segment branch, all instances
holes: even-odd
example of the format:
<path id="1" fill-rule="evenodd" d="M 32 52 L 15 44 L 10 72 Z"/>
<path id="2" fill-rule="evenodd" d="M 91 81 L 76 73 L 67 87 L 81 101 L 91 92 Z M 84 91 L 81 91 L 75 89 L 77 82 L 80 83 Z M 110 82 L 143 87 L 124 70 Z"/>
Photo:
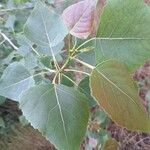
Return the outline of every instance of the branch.
<path id="1" fill-rule="evenodd" d="M 14 45 L 10 39 L 3 33 L 0 31 L 0 34 L 4 39 L 6 41 L 14 48 L 12 49 L 18 50 L 18 47 Z"/>
<path id="2" fill-rule="evenodd" d="M 0 10 L 0 12 L 9 12 L 16 11 L 29 9 L 33 9 L 33 6 L 29 6 L 31 7 L 23 7 L 17 8 L 5 9 Z"/>

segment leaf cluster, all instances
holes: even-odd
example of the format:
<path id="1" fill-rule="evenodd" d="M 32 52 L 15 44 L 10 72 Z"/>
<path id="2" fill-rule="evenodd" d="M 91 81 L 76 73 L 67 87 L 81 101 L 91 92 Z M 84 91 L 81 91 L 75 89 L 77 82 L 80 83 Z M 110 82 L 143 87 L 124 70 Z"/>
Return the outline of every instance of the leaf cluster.
<path id="1" fill-rule="evenodd" d="M 106 114 L 116 123 L 121 126 L 134 131 L 150 132 L 150 120 L 147 113 L 138 96 L 138 88 L 131 75 L 137 68 L 150 58 L 150 8 L 148 4 L 140 0 L 106 0 L 83 0 L 75 3 L 74 1 L 58 1 L 60 0 L 41 2 L 41 1 L 26 3 L 26 1 L 15 1 L 14 7 L 0 10 L 3 19 L 7 16 L 8 20 L 3 22 L 2 30 L 0 32 L 0 48 L 3 53 L 0 63 L 2 68 L 0 82 L 0 101 L 3 101 L 3 96 L 18 102 L 23 114 L 33 127 L 38 130 L 59 149 L 64 150 L 77 150 L 79 148 L 90 122 L 90 111 L 92 107 L 98 104 L 102 110 L 101 112 L 100 127 L 106 120 Z M 21 12 L 26 12 L 27 19 L 19 15 L 18 11 Z M 77 75 L 80 75 L 81 81 L 79 84 Z M 27 7 L 19 7 L 25 3 Z M 14 39 L 10 39 L 8 31 Z M 13 15 L 14 10 L 17 15 Z M 7 55 L 6 50 L 9 51 Z"/>

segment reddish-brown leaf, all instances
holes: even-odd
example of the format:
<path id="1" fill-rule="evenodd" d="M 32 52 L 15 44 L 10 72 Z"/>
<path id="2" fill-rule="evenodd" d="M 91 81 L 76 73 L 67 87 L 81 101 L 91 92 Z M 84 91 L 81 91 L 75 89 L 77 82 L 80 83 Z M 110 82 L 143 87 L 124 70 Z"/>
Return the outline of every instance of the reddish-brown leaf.
<path id="1" fill-rule="evenodd" d="M 99 19 L 103 8 L 105 4 L 105 0 L 84 0 L 72 5 L 66 9 L 64 11 L 62 15 L 63 19 L 65 23 L 69 29 L 71 34 L 79 38 L 86 39 L 89 35 L 93 34 L 92 35 L 96 33 L 97 25 L 99 23 Z"/>

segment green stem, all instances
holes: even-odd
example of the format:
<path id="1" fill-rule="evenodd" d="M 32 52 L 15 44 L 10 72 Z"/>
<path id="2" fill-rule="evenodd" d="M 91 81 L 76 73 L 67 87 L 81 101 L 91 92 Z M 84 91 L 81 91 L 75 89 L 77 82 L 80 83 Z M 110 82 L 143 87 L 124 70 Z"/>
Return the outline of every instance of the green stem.
<path id="1" fill-rule="evenodd" d="M 92 38 L 88 40 L 83 43 L 76 48 L 75 51 L 77 51 L 86 44 L 93 40 L 97 39 L 96 38 Z"/>
<path id="2" fill-rule="evenodd" d="M 93 70 L 95 67 L 85 62 L 78 59 L 74 57 L 71 57 L 72 59 L 81 64 Z"/>
<path id="3" fill-rule="evenodd" d="M 57 75 L 58 77 L 59 75 L 65 68 L 68 64 L 70 60 L 70 55 L 68 55 L 68 57 L 66 61 L 62 67 L 57 71 L 52 82 L 54 85 L 56 82 Z"/>
<path id="4" fill-rule="evenodd" d="M 17 8 L 5 9 L 0 10 L 0 12 L 9 12 L 21 10 L 21 11 L 24 10 L 29 9 L 33 9 L 32 5 L 31 7 L 23 7 Z"/>
<path id="5" fill-rule="evenodd" d="M 5 34 L 1 32 L 1 31 L 0 29 L 0 34 L 4 39 L 6 41 L 12 46 L 10 47 L 14 47 L 12 48 L 17 51 L 18 49 L 18 47 L 12 43 L 12 42 Z"/>
<path id="6" fill-rule="evenodd" d="M 64 71 L 69 72 L 76 72 L 84 74 L 89 76 L 90 74 L 86 72 L 74 69 L 64 69 Z"/>
<path id="7" fill-rule="evenodd" d="M 77 50 L 85 44 L 89 42 L 94 39 L 96 38 L 93 38 L 89 40 L 82 44 L 81 44 L 76 50 L 74 46 L 73 49 L 70 50 L 69 48 L 69 51 L 68 56 L 66 61 L 63 66 L 59 69 L 57 71 L 52 82 L 54 84 L 56 84 L 56 79 L 58 75 L 59 78 L 60 73 L 63 71 L 70 71 L 83 73 L 87 75 L 91 75 L 89 73 L 77 70 L 69 69 L 65 69 L 68 64 L 69 63 L 71 59 L 76 61 L 93 70 L 94 68 L 95 67 L 91 65 L 76 58 L 75 59 L 75 55 L 77 51 Z"/>

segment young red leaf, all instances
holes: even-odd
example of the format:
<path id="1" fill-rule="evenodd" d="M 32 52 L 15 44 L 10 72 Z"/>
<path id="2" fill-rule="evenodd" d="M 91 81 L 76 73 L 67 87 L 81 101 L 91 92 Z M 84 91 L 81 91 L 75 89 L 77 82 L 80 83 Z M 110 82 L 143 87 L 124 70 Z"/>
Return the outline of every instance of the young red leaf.
<path id="1" fill-rule="evenodd" d="M 95 24 L 99 23 L 99 17 L 105 4 L 105 0 L 84 0 L 72 5 L 66 9 L 64 11 L 62 15 L 63 19 L 65 23 L 69 29 L 71 34 L 79 38 L 85 39 L 90 35 L 94 33 L 97 25 Z"/>
<path id="2" fill-rule="evenodd" d="M 150 6 L 150 0 L 144 0 L 145 3 Z"/>

